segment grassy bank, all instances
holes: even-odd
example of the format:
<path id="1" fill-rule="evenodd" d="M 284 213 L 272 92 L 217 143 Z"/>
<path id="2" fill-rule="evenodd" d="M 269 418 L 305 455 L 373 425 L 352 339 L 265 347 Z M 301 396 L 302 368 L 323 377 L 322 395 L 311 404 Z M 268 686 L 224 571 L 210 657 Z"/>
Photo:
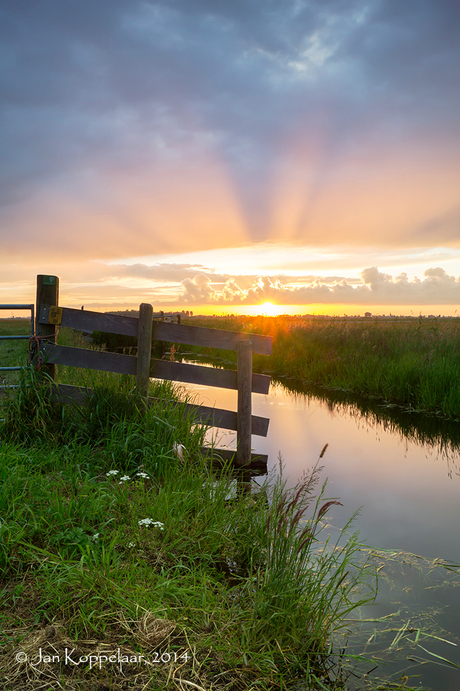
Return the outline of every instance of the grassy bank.
<path id="1" fill-rule="evenodd" d="M 229 474 L 216 477 L 200 457 L 203 430 L 192 425 L 181 409 L 165 403 L 145 414 L 126 398 L 131 382 L 123 379 L 90 382 L 97 393 L 86 408 L 48 404 L 38 377 L 30 371 L 24 384 L 3 408 L 0 435 L 0 686 L 7 691 L 43 689 L 230 689 L 295 689 L 301 680 L 311 688 L 344 689 L 341 666 L 332 663 L 333 641 L 357 603 L 373 596 L 366 583 L 370 566 L 363 563 L 357 536 L 339 535 L 337 543 L 323 530 L 330 505 L 317 485 L 318 472 L 304 477 L 289 491 L 279 476 L 255 495 L 233 500 L 234 484 Z M 178 392 L 163 383 L 152 394 L 174 401 Z M 184 446 L 184 454 L 176 453 L 178 443 Z"/>
<path id="2" fill-rule="evenodd" d="M 279 476 L 269 479 L 256 496 L 234 499 L 234 482 L 229 475 L 215 476 L 200 456 L 203 434 L 178 407 L 164 403 L 146 414 L 127 399 L 133 380 L 100 374 L 85 381 L 79 369 L 58 367 L 59 381 L 90 385 L 97 393 L 87 408 L 51 406 L 45 401 L 39 379 L 32 373 L 0 413 L 0 512 L 0 686 L 7 691 L 48 689 L 113 691 L 150 689 L 289 690 L 409 689 L 407 676 L 373 681 L 366 672 L 377 664 L 346 657 L 350 612 L 374 595 L 372 574 L 374 570 L 356 536 L 328 530 L 327 515 L 336 500 L 328 501 L 315 469 L 290 490 Z M 406 640 L 407 666 L 414 644 L 406 621 L 388 628 L 385 616 L 382 637 L 391 636 L 386 652 L 380 646 L 376 660 L 394 657 L 394 640 Z M 152 394 L 175 403 L 180 392 L 166 383 L 153 387 Z M 88 346 L 88 340 L 63 328 L 58 335 L 60 344 Z M 415 618 L 416 640 L 437 639 Z M 245 323 L 247 330 L 273 330 L 273 322 Z M 359 625 L 377 627 L 379 620 L 358 620 L 355 635 L 361 636 Z M 14 354 L 14 365 L 22 360 L 19 351 Z M 177 454 L 177 445 L 183 445 L 186 453 Z M 223 328 L 241 326 L 233 321 Z"/>
<path id="3" fill-rule="evenodd" d="M 290 377 L 327 388 L 380 399 L 415 410 L 424 411 L 451 418 L 460 418 L 460 319 L 417 319 L 388 321 L 375 319 L 357 320 L 295 319 L 286 317 L 230 317 L 193 319 L 190 323 L 217 328 L 252 331 L 273 336 L 273 351 L 271 357 L 254 356 L 254 369 L 269 372 L 276 377 Z M 208 351 L 208 355 L 225 357 L 227 367 L 231 359 L 228 352 Z"/>

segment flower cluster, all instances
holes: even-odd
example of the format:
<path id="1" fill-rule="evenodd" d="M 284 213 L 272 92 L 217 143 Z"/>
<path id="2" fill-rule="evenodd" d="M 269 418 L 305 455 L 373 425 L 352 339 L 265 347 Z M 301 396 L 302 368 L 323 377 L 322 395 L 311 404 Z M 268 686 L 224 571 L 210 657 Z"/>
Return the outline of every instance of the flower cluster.
<path id="1" fill-rule="evenodd" d="M 151 526 L 161 529 L 159 530 L 164 530 L 164 523 L 158 521 L 154 521 L 154 520 L 150 518 L 146 518 L 138 521 L 139 526 L 148 526 L 153 525 Z"/>
<path id="2" fill-rule="evenodd" d="M 150 479 L 150 478 L 149 474 L 141 471 L 136 473 L 135 477 L 138 478 L 146 479 Z M 118 470 L 111 470 L 106 473 L 106 477 L 117 476 L 120 471 Z M 128 475 L 122 475 L 119 481 L 119 485 L 126 481 L 131 480 L 131 477 Z"/>

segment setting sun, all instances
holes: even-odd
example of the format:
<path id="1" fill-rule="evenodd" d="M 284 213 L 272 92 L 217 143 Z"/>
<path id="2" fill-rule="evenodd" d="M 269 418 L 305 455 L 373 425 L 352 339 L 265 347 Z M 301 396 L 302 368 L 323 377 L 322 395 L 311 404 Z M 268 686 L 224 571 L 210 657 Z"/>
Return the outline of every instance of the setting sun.
<path id="1" fill-rule="evenodd" d="M 253 313 L 262 316 L 277 316 L 285 312 L 285 308 L 281 305 L 277 305 L 269 301 L 267 301 L 256 307 L 255 308 Z"/>

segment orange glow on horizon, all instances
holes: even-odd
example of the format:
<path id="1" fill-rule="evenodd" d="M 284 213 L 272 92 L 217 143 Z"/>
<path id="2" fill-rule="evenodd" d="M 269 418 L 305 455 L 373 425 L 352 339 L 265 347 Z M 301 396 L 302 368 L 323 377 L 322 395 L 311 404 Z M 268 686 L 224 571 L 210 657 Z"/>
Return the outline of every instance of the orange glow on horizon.
<path id="1" fill-rule="evenodd" d="M 266 301 L 260 305 L 250 308 L 253 310 L 252 314 L 256 315 L 265 316 L 278 316 L 286 313 L 285 308 L 286 306 L 274 304 L 274 303 L 270 301 Z"/>
<path id="2" fill-rule="evenodd" d="M 194 314 L 197 315 L 201 314 L 207 316 L 211 315 L 222 316 L 234 315 L 261 316 L 298 315 L 304 315 L 309 314 L 335 316 L 343 316 L 345 313 L 349 315 L 363 315 L 366 308 L 358 305 L 352 306 L 350 310 L 344 309 L 351 306 L 345 305 L 305 304 L 283 305 L 274 303 L 269 301 L 255 305 L 244 305 L 238 304 L 220 305 L 212 304 L 191 306 Z M 190 309 L 190 306 L 186 307 L 181 306 L 180 309 Z"/>
<path id="3" fill-rule="evenodd" d="M 231 315 L 240 316 L 275 316 L 284 315 L 295 316 L 310 315 L 335 317 L 364 317 L 365 313 L 369 311 L 373 317 L 380 316 L 401 316 L 416 317 L 421 314 L 425 316 L 458 316 L 457 307 L 453 305 L 403 305 L 399 306 L 391 305 L 377 305 L 323 304 L 319 303 L 313 304 L 279 305 L 272 303 L 264 303 L 256 305 L 185 305 L 161 308 L 168 311 L 192 310 L 194 315 L 214 316 L 227 316 Z M 274 311 L 270 313 L 270 304 Z"/>

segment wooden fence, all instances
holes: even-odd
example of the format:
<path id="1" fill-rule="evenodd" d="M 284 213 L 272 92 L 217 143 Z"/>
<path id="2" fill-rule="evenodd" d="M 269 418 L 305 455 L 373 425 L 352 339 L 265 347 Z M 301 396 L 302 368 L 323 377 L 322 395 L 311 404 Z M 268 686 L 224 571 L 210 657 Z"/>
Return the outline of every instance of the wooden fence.
<path id="1" fill-rule="evenodd" d="M 216 454 L 224 461 L 231 461 L 245 484 L 252 475 L 264 474 L 267 470 L 267 456 L 251 452 L 251 434 L 267 436 L 269 419 L 252 415 L 252 392 L 268 394 L 270 376 L 252 373 L 252 352 L 269 355 L 271 351 L 272 339 L 266 336 L 183 325 L 154 320 L 152 305 L 144 303 L 140 305 L 139 318 L 121 316 L 68 308 L 59 306 L 59 279 L 55 276 L 38 275 L 37 279 L 36 336 L 38 340 L 38 356 L 44 363 L 47 373 L 55 380 L 55 364 L 126 374 L 136 376 L 136 391 L 148 405 L 149 377 L 238 390 L 238 407 L 236 412 L 210 407 L 187 404 L 187 410 L 198 423 L 237 431 L 237 451 L 217 449 Z M 218 369 L 151 358 L 151 340 L 237 350 L 237 371 Z M 99 331 L 136 337 L 138 341 L 137 356 L 56 345 L 56 326 L 70 327 L 85 332 Z M 56 386 L 54 395 L 62 402 L 84 403 L 91 391 L 79 387 L 61 384 Z"/>

